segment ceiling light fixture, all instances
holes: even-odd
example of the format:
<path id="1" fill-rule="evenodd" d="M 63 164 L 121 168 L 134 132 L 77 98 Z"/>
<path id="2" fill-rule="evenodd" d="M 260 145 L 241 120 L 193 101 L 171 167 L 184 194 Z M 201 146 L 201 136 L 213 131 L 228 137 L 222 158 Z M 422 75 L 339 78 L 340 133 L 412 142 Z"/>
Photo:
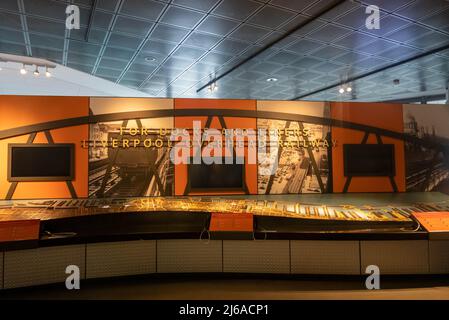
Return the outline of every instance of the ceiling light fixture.
<path id="1" fill-rule="evenodd" d="M 25 64 L 23 64 L 22 68 L 20 70 L 20 74 L 23 75 L 27 74 L 27 71 L 25 67 Z"/>
<path id="2" fill-rule="evenodd" d="M 210 84 L 207 89 L 209 93 L 215 92 L 218 91 L 218 84 L 217 86 L 216 82 L 214 82 Z"/>
<path id="3" fill-rule="evenodd" d="M 343 84 L 339 87 L 338 91 L 340 94 L 344 94 L 345 92 L 347 93 L 351 93 L 353 89 L 350 84 Z"/>
<path id="4" fill-rule="evenodd" d="M 0 62 L 16 64 L 23 65 L 19 70 L 21 75 L 25 75 L 28 73 L 27 66 L 34 67 L 35 69 L 33 73 L 36 77 L 40 75 L 39 68 L 45 68 L 46 72 L 45 74 L 47 77 L 51 77 L 50 69 L 53 69 L 57 67 L 57 64 L 47 60 L 38 58 L 1 53 L 0 54 Z"/>
<path id="5" fill-rule="evenodd" d="M 151 56 L 147 56 L 149 57 L 145 57 L 145 61 L 148 62 L 155 62 L 156 60 L 156 58 Z"/>
<path id="6" fill-rule="evenodd" d="M 269 82 L 276 82 L 279 80 L 277 78 L 271 77 L 272 78 L 267 78 L 266 81 Z"/>

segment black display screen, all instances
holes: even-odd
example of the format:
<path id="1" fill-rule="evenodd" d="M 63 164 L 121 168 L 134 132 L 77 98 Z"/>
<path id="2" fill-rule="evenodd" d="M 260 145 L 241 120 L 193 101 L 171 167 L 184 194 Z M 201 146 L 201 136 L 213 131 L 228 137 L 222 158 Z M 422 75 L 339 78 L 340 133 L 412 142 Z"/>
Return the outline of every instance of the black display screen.
<path id="1" fill-rule="evenodd" d="M 9 146 L 9 160 L 8 181 L 53 181 L 72 180 L 74 175 L 74 144 L 56 144 L 52 145 L 46 144 L 32 144 L 28 145 L 14 144 Z"/>
<path id="2" fill-rule="evenodd" d="M 390 144 L 346 144 L 343 146 L 344 150 L 344 172 L 345 176 L 395 176 L 395 166 L 394 145 Z"/>
<path id="3" fill-rule="evenodd" d="M 236 164 L 236 158 L 233 164 L 226 164 L 224 158 L 221 164 L 191 164 L 189 166 L 189 173 L 190 189 L 243 189 L 244 185 L 243 181 L 244 177 L 244 164 Z"/>

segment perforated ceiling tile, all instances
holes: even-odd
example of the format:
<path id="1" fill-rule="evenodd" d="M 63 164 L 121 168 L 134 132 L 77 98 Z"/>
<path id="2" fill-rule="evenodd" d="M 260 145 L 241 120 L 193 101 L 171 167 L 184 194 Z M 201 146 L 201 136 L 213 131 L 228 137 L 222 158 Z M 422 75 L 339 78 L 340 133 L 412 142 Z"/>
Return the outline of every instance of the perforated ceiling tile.
<path id="1" fill-rule="evenodd" d="M 24 5 L 26 13 L 47 18 L 57 19 L 57 20 L 65 21 L 65 14 L 66 4 L 49 0 L 23 0 Z"/>
<path id="2" fill-rule="evenodd" d="M 97 0 L 97 7 L 100 9 L 108 11 L 115 11 L 116 5 L 117 7 L 118 0 Z"/>
<path id="3" fill-rule="evenodd" d="M 207 49 L 208 49 L 218 43 L 222 38 L 220 37 L 209 34 L 194 32 L 187 37 L 184 43 L 187 45 L 193 46 L 198 48 Z"/>
<path id="4" fill-rule="evenodd" d="M 395 1 L 387 0 L 367 0 L 369 1 L 362 0 L 362 2 L 366 5 L 376 5 L 388 11 L 394 11 L 406 6 L 410 4 L 412 2 L 409 0 L 393 0 Z"/>
<path id="5" fill-rule="evenodd" d="M 409 41 L 411 39 L 422 36 L 426 34 L 431 32 L 431 29 L 424 27 L 416 25 L 409 25 L 409 26 L 388 34 L 388 38 L 394 40 L 398 41 L 403 42 Z"/>
<path id="6" fill-rule="evenodd" d="M 151 38 L 166 41 L 177 43 L 181 41 L 189 32 L 187 29 L 183 29 L 178 27 L 158 24 L 155 28 L 151 35 Z"/>
<path id="7" fill-rule="evenodd" d="M 329 6 L 329 0 L 274 0 L 270 1 L 248 0 L 176 0 L 172 1 L 140 0 L 98 0 L 89 30 L 88 26 L 93 0 L 73 0 L 81 9 L 81 28 L 72 30 L 68 38 L 64 27 L 66 1 L 40 0 L 24 0 L 24 13 L 27 25 L 22 26 L 16 1 L 5 0 L 0 3 L 0 52 L 37 56 L 59 62 L 86 72 L 94 72 L 100 68 L 102 76 L 117 80 L 136 88 L 136 80 L 126 76 L 127 72 L 147 73 L 151 78 L 143 83 L 142 90 L 151 85 L 152 79 L 165 79 L 149 91 L 158 96 L 179 94 L 180 96 L 209 97 L 207 92 L 195 92 L 210 80 L 210 74 L 220 75 L 235 67 L 236 71 L 225 75 L 220 81 L 225 89 L 215 92 L 213 97 L 247 98 L 260 99 L 291 94 L 290 99 L 307 90 L 319 92 L 305 98 L 328 97 L 353 100 L 355 96 L 378 98 L 383 84 L 380 79 L 371 87 L 361 86 L 356 89 L 358 81 L 354 82 L 355 94 L 342 98 L 335 94 L 335 88 L 324 91 L 320 90 L 332 80 L 369 71 L 375 72 L 379 68 L 449 44 L 449 2 L 441 0 L 391 1 L 382 0 L 364 1 L 346 1 L 319 17 L 320 12 Z M 416 64 L 388 71 L 402 73 L 401 85 L 388 87 L 391 96 L 408 91 L 407 86 L 416 91 L 432 88 L 444 90 L 444 79 L 449 76 L 446 62 L 437 61 L 433 65 L 423 60 L 422 65 Z M 369 30 L 364 26 L 365 8 L 369 4 L 379 5 L 382 10 L 379 30 Z M 258 73 L 266 75 L 275 74 L 286 88 L 261 86 Z M 300 86 L 288 78 L 307 82 Z M 300 29 L 289 35 L 285 34 L 300 25 Z M 25 48 L 25 39 L 30 39 L 32 45 Z M 237 76 L 244 73 L 248 76 L 244 81 Z M 436 55 L 449 57 L 447 50 Z M 423 72 L 408 72 L 422 68 Z M 107 74 L 106 69 L 116 70 Z M 29 33 L 23 31 L 27 26 Z"/>
<path id="8" fill-rule="evenodd" d="M 114 32 L 128 33 L 129 34 L 139 36 L 145 36 L 150 29 L 154 24 L 154 23 L 142 20 L 139 20 L 122 16 L 118 16 L 113 29 Z"/>
<path id="9" fill-rule="evenodd" d="M 99 65 L 99 67 L 105 68 L 109 68 L 119 70 L 121 70 L 126 66 L 127 62 L 126 60 L 112 59 L 105 57 L 103 57 L 100 62 Z"/>
<path id="10" fill-rule="evenodd" d="M 449 2 L 444 0 L 419 0 L 412 2 L 407 6 L 397 11 L 396 13 L 402 16 L 410 19 L 417 20 L 442 9 L 449 7 Z"/>
<path id="11" fill-rule="evenodd" d="M 260 26 L 274 29 L 288 21 L 291 18 L 295 16 L 295 13 L 285 10 L 270 6 L 267 6 L 260 10 L 259 12 L 249 19 L 249 22 Z"/>
<path id="12" fill-rule="evenodd" d="M 336 47 L 330 46 L 326 46 L 322 48 L 313 52 L 313 56 L 318 58 L 325 59 L 332 59 L 338 56 L 349 52 L 347 50 Z"/>
<path id="13" fill-rule="evenodd" d="M 431 33 L 425 35 L 418 38 L 415 38 L 405 43 L 414 46 L 420 49 L 429 49 L 443 45 L 446 43 L 449 43 L 449 35 L 447 35 L 440 33 L 435 32 L 431 32 Z"/>
<path id="14" fill-rule="evenodd" d="M 315 50 L 321 47 L 323 47 L 323 44 L 310 40 L 306 39 L 302 39 L 291 44 L 286 47 L 285 46 L 285 50 L 292 51 L 298 54 L 304 54 L 313 50 Z"/>
<path id="15" fill-rule="evenodd" d="M 24 43 L 23 33 L 18 31 L 4 30 L 0 29 L 0 40 L 1 38 L 3 42 L 4 41 L 19 43 Z"/>
<path id="16" fill-rule="evenodd" d="M 326 42 L 330 42 L 335 40 L 336 39 L 344 36 L 350 33 L 352 31 L 349 29 L 345 28 L 334 25 L 329 24 L 313 32 L 309 35 L 307 35 L 311 38 L 322 41 Z"/>
<path id="17" fill-rule="evenodd" d="M 105 57 L 113 58 L 128 61 L 132 57 L 134 53 L 133 51 L 120 48 L 108 47 L 106 47 L 104 52 L 103 55 Z"/>
<path id="18" fill-rule="evenodd" d="M 202 32 L 210 33 L 219 36 L 223 36 L 227 34 L 232 30 L 238 25 L 238 22 L 223 18 L 213 16 L 209 16 L 204 19 L 204 21 L 198 26 L 197 30 L 198 30 Z"/>
<path id="19" fill-rule="evenodd" d="M 194 9 L 206 12 L 208 11 L 216 5 L 219 1 L 220 0 L 200 0 L 202 1 L 194 0 L 174 0 L 173 3 L 177 5 L 183 6 Z"/>
<path id="20" fill-rule="evenodd" d="M 43 33 L 55 36 L 65 37 L 65 26 L 63 22 L 57 22 L 49 21 L 44 19 L 29 17 L 27 19 L 27 24 L 29 32 Z"/>
<path id="21" fill-rule="evenodd" d="M 231 55 L 227 55 L 219 53 L 214 52 L 210 52 L 201 59 L 201 62 L 214 65 L 222 65 L 229 61 L 232 57 Z"/>
<path id="22" fill-rule="evenodd" d="M 268 35 L 271 31 L 272 30 L 270 30 L 245 24 L 241 26 L 236 30 L 229 36 L 231 38 L 248 42 L 256 42 L 260 39 Z"/>
<path id="23" fill-rule="evenodd" d="M 137 48 L 142 41 L 144 39 L 137 37 L 133 37 L 120 34 L 116 33 L 112 33 L 110 37 L 108 42 L 108 46 L 113 47 L 121 48 L 125 48 L 129 50 L 133 50 L 137 49 Z"/>
<path id="24" fill-rule="evenodd" d="M 221 52 L 229 54 L 238 54 L 242 52 L 244 50 L 248 48 L 249 44 L 245 42 L 233 40 L 225 39 L 215 48 L 215 50 Z"/>
<path id="25" fill-rule="evenodd" d="M 242 20 L 248 17 L 257 9 L 262 5 L 257 2 L 249 0 L 224 0 L 214 9 L 213 13 L 219 15 L 239 20 Z"/>
<path id="26" fill-rule="evenodd" d="M 176 46 L 175 44 L 162 41 L 153 39 L 154 40 L 148 40 L 143 47 L 140 54 L 145 53 L 145 57 L 146 56 L 150 56 L 149 54 L 158 54 L 164 57 L 165 57 L 169 54 L 174 50 Z"/>
<path id="27" fill-rule="evenodd" d="M 62 61 L 63 52 L 58 50 L 53 50 L 48 48 L 36 47 L 31 47 L 33 54 L 37 57 L 45 57 L 45 58 L 57 63 L 61 63 Z"/>
<path id="28" fill-rule="evenodd" d="M 187 28 L 191 28 L 197 24 L 204 16 L 203 14 L 195 11 L 177 7 L 170 6 L 162 18 L 161 21 L 165 23 L 170 24 L 181 27 Z"/>
<path id="29" fill-rule="evenodd" d="M 31 34 L 30 35 L 30 41 L 32 46 L 39 47 L 56 48 L 60 48 L 63 46 L 64 42 L 64 38 L 54 37 L 48 37 L 39 35 Z M 11 31 L 10 35 L 14 34 Z"/>
<path id="30" fill-rule="evenodd" d="M 161 13 L 164 8 L 167 5 L 159 2 L 148 0 L 125 0 L 123 5 L 120 11 L 120 13 L 155 21 Z"/>

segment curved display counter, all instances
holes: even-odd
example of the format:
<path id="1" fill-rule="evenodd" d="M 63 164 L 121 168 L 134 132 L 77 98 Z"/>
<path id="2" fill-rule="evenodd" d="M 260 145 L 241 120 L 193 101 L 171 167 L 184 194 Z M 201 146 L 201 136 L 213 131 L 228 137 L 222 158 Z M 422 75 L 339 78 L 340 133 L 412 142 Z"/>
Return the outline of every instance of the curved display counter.
<path id="1" fill-rule="evenodd" d="M 82 279 L 161 273 L 243 273 L 300 274 L 363 275 L 368 265 L 378 265 L 382 274 L 436 274 L 449 273 L 449 238 L 442 232 L 436 237 L 423 228 L 410 212 L 421 212 L 432 209 L 446 209 L 442 203 L 376 207 L 348 205 L 344 206 L 302 205 L 295 211 L 317 215 L 309 219 L 277 216 L 267 214 L 253 215 L 253 230 L 235 232 L 211 230 L 211 210 L 197 211 L 204 199 L 209 209 L 220 204 L 225 215 L 230 207 L 238 211 L 237 203 L 249 211 L 257 209 L 248 205 L 261 199 L 199 198 L 183 198 L 183 202 L 195 202 L 194 206 L 179 206 L 179 212 L 167 207 L 165 211 L 160 211 L 158 207 L 135 209 L 128 203 L 142 199 L 125 200 L 103 199 L 89 205 L 86 200 L 43 200 L 2 202 L 2 223 L 9 223 L 7 212 L 19 219 L 4 234 L 0 249 L 0 260 L 1 288 L 6 289 L 62 282 L 69 276 L 65 272 L 67 266 L 74 265 L 79 267 Z M 342 215 L 337 219 L 318 219 L 321 211 L 313 208 L 338 208 L 347 214 L 354 213 L 372 212 L 377 221 L 345 220 Z M 400 223 L 385 219 L 380 213 L 387 214 L 392 211 L 403 212 L 404 220 Z M 280 198 L 276 200 L 263 200 L 266 207 L 286 208 L 287 202 Z M 173 201 L 174 198 L 158 199 L 143 198 L 147 201 Z M 63 201 L 67 208 L 55 209 Z M 9 242 L 4 239 L 8 235 L 12 237 Z"/>

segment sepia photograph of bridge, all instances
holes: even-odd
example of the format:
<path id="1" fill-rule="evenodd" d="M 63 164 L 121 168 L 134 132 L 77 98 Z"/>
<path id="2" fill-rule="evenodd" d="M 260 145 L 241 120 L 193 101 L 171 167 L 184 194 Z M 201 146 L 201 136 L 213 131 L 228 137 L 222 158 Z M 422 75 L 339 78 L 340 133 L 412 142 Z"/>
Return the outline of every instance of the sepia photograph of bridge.
<path id="1" fill-rule="evenodd" d="M 406 138 L 405 145 L 406 169 L 406 185 L 407 191 L 434 191 L 449 192 L 449 127 L 447 123 L 447 118 L 449 115 L 449 109 L 444 105 L 438 106 L 436 105 L 432 106 L 432 112 L 429 112 L 425 105 L 414 105 L 410 104 L 403 106 L 404 110 L 404 133 Z"/>

